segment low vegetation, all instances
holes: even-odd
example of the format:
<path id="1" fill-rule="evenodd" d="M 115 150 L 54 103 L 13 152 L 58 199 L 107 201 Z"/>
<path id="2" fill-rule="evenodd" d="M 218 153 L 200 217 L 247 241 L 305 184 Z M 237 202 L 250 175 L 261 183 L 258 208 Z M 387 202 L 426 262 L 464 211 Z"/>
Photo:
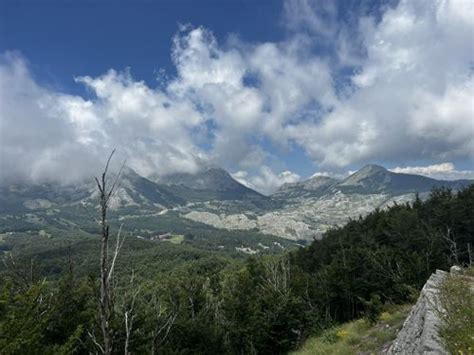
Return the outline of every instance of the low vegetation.
<path id="1" fill-rule="evenodd" d="M 397 333 L 401 328 L 405 319 L 409 312 L 411 305 L 394 305 L 386 308 L 375 321 L 371 321 L 366 318 L 355 320 L 329 329 L 324 331 L 318 336 L 308 339 L 302 347 L 297 351 L 292 354 L 296 355 L 339 355 L 358 354 L 365 353 L 369 354 L 378 353 L 388 346 L 395 338 Z"/>
<path id="2" fill-rule="evenodd" d="M 474 354 L 474 268 L 472 266 L 461 274 L 450 274 L 441 287 L 440 298 L 442 312 L 440 312 L 443 323 L 440 334 L 448 351 L 453 354 Z"/>

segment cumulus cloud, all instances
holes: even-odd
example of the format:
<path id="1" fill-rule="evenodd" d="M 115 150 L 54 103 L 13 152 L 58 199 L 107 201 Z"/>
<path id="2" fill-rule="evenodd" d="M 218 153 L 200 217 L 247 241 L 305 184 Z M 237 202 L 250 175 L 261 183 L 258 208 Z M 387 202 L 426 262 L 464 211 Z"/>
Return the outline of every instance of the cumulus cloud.
<path id="1" fill-rule="evenodd" d="M 288 170 L 275 174 L 271 168 L 267 166 L 262 166 L 259 170 L 257 174 L 253 175 L 250 174 L 246 171 L 239 171 L 232 175 L 235 179 L 247 187 L 255 189 L 265 194 L 270 194 L 276 190 L 285 183 L 291 183 L 296 182 L 301 180 L 301 177 L 297 174 Z"/>
<path id="2" fill-rule="evenodd" d="M 442 0 L 402 1 L 374 9 L 357 7 L 356 17 L 345 17 L 340 8 L 325 2 L 305 0 L 287 0 L 284 6 L 284 17 L 288 23 L 288 36 L 281 42 L 247 43 L 234 36 L 219 44 L 209 28 L 184 26 L 174 37 L 171 52 L 177 75 L 154 87 L 135 80 L 129 71 L 119 72 L 112 69 L 96 78 L 85 74 L 76 78 L 77 85 L 85 85 L 94 96 L 89 98 L 58 92 L 37 83 L 24 58 L 11 52 L 1 57 L 0 64 L 0 140 L 1 180 L 25 179 L 35 181 L 60 180 L 64 182 L 78 181 L 96 169 L 114 146 L 130 166 L 145 176 L 183 171 L 196 171 L 204 160 L 236 172 L 236 178 L 264 192 L 272 191 L 282 183 L 299 180 L 297 173 L 285 172 L 284 163 L 272 164 L 272 160 L 279 159 L 277 150 L 286 151 L 297 144 L 320 169 L 330 172 L 371 161 L 456 161 L 474 159 L 474 110 L 472 99 L 474 93 L 473 2 Z"/>
<path id="3" fill-rule="evenodd" d="M 450 162 L 445 163 L 437 164 L 427 166 L 397 167 L 389 170 L 393 172 L 400 173 L 422 175 L 437 179 L 446 180 L 469 179 L 474 179 L 474 170 L 457 170 L 454 164 Z"/>
<path id="4" fill-rule="evenodd" d="M 100 77 L 92 78 L 88 76 L 77 78 L 76 82 L 86 84 L 97 96 L 91 100 L 86 100 L 81 97 L 58 93 L 37 84 L 33 78 L 24 59 L 17 54 L 8 53 L 2 57 L 0 68 L 0 87 L 2 94 L 0 98 L 1 135 L 0 150 L 2 167 L 0 179 L 7 182 L 23 180 L 36 182 L 57 181 L 64 183 L 73 183 L 97 173 L 104 159 L 116 146 L 121 159 L 126 159 L 130 167 L 145 175 L 183 171 L 195 171 L 198 167 L 197 161 L 201 153 L 194 140 L 204 120 L 191 102 L 149 88 L 141 82 L 134 82 L 129 73 L 118 73 L 112 70 Z"/>
<path id="5" fill-rule="evenodd" d="M 289 128 L 289 135 L 303 146 L 314 160 L 324 165 L 340 167 L 373 159 L 389 161 L 393 159 L 434 159 L 473 158 L 474 109 L 471 103 L 474 92 L 472 64 L 474 57 L 472 37 L 474 22 L 468 14 L 472 14 L 474 5 L 470 2 L 456 1 L 422 1 L 414 2 L 401 0 L 397 7 L 388 9 L 377 24 L 369 18 L 359 23 L 367 53 L 362 64 L 351 78 L 351 91 L 347 97 L 342 97 L 338 105 L 317 124 L 299 123 Z"/>
<path id="6" fill-rule="evenodd" d="M 355 172 L 350 171 L 344 172 L 344 173 L 332 171 L 323 171 L 321 172 L 317 172 L 310 176 L 312 177 L 309 178 L 320 177 L 328 177 L 336 179 L 341 180 L 347 177 L 353 173 Z"/>
<path id="7" fill-rule="evenodd" d="M 96 78 L 86 76 L 76 78 L 77 82 L 87 85 L 98 96 L 89 107 L 92 114 L 101 118 L 100 124 L 110 137 L 114 145 L 118 146 L 128 159 L 128 163 L 132 168 L 145 175 L 179 172 L 183 171 L 188 172 L 196 171 L 198 167 L 197 159 L 202 153 L 198 147 L 196 141 L 205 119 L 190 100 L 173 95 L 159 89 L 151 89 L 142 82 L 134 81 L 129 72 L 119 73 L 111 69 L 108 73 Z"/>
<path id="8" fill-rule="evenodd" d="M 78 98 L 68 101 L 66 97 L 50 91 L 38 85 L 32 78 L 25 62 L 18 54 L 8 53 L 0 58 L 0 161 L 1 165 L 0 174 L 0 180 L 9 181 L 21 179 L 46 181 L 53 180 L 60 180 L 67 183 L 82 179 L 85 173 L 84 166 L 94 167 L 94 149 L 87 149 L 87 143 L 81 137 L 81 122 L 76 122 L 74 114 L 70 115 L 63 108 L 69 104 L 73 107 L 72 111 L 77 113 L 84 102 Z"/>
<path id="9" fill-rule="evenodd" d="M 169 90 L 177 95 L 189 97 L 201 107 L 214 124 L 212 157 L 219 163 L 223 164 L 230 159 L 233 164 L 239 164 L 249 160 L 256 148 L 252 143 L 256 138 L 263 136 L 270 138 L 275 144 L 285 146 L 289 142 L 285 130 L 285 125 L 300 118 L 309 112 L 328 109 L 336 102 L 329 65 L 317 57 L 309 55 L 303 43 L 297 39 L 282 43 L 264 43 L 252 45 L 235 40 L 229 48 L 220 47 L 211 32 L 203 28 L 196 28 L 177 35 L 174 41 L 173 57 L 178 73 L 178 78 L 169 84 Z M 252 84 L 245 82 L 250 76 L 256 84 Z"/>

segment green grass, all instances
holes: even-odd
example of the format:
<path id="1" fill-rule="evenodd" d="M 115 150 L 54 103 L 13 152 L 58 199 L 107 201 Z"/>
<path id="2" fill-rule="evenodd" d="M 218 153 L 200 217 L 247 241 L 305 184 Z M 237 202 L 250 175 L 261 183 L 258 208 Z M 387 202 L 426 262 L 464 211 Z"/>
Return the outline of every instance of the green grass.
<path id="1" fill-rule="evenodd" d="M 174 244 L 181 244 L 184 240 L 184 235 L 183 235 L 176 234 L 172 235 L 171 239 L 166 239 L 163 241 L 168 241 Z"/>
<path id="2" fill-rule="evenodd" d="M 474 287 L 474 267 L 467 268 L 462 275 L 449 275 L 441 287 L 440 300 L 444 312 L 440 312 L 444 324 L 440 330 L 440 335 L 448 351 L 453 354 L 474 354 L 474 291 L 472 287 Z"/>
<path id="3" fill-rule="evenodd" d="M 396 337 L 397 331 L 401 328 L 406 317 L 412 305 L 390 306 L 380 316 L 376 323 L 372 325 L 367 319 L 359 319 L 327 330 L 320 335 L 309 339 L 306 342 L 299 350 L 293 353 L 295 355 L 342 355 L 362 353 L 377 353 Z"/>

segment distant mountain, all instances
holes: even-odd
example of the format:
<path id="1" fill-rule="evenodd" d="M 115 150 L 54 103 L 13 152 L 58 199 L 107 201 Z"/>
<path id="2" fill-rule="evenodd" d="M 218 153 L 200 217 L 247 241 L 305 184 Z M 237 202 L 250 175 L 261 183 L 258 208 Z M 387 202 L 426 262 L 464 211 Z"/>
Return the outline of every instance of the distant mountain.
<path id="1" fill-rule="evenodd" d="M 388 170 L 381 166 L 375 165 L 367 165 L 345 179 L 335 187 L 345 193 L 360 193 L 371 194 L 375 193 L 402 194 L 417 192 L 419 193 L 431 191 L 434 188 L 445 187 L 457 190 L 474 182 L 467 180 L 459 180 L 453 181 L 441 180 L 437 180 L 423 176 L 399 173 L 395 173 Z"/>
<path id="2" fill-rule="evenodd" d="M 340 182 L 338 180 L 327 176 L 316 176 L 304 181 L 292 183 L 286 183 L 281 186 L 272 196 L 272 198 L 281 199 L 311 197 L 321 196 L 323 194 L 331 187 L 338 184 Z"/>
<path id="3" fill-rule="evenodd" d="M 382 193 L 394 196 L 411 193 L 418 193 L 429 192 L 434 188 L 445 187 L 458 190 L 473 183 L 474 181 L 470 180 L 458 180 L 452 181 L 432 179 L 424 176 L 398 173 L 394 173 L 379 165 L 367 165 L 345 179 L 341 181 L 325 176 L 317 176 L 304 181 L 282 185 L 271 197 L 278 199 L 290 199 L 316 197 L 339 192 L 347 194 L 378 194 Z"/>
<path id="4" fill-rule="evenodd" d="M 128 167 L 123 173 L 120 179 L 120 190 L 117 194 L 123 201 L 122 205 L 127 203 L 128 199 L 129 204 L 144 205 L 159 205 L 168 208 L 187 203 L 186 199 L 179 196 L 165 186 L 156 183 L 146 178 L 141 176 Z"/>
<path id="5" fill-rule="evenodd" d="M 331 227 L 344 224 L 348 219 L 365 215 L 377 208 L 384 208 L 394 203 L 402 203 L 414 200 L 415 192 L 425 196 L 435 187 L 445 186 L 454 190 L 458 190 L 474 182 L 469 180 L 444 181 L 416 175 L 394 173 L 378 165 L 367 165 L 342 181 L 324 176 L 317 176 L 301 182 L 285 184 L 269 198 L 237 182 L 225 170 L 214 167 L 206 167 L 194 174 L 184 173 L 170 175 L 156 179 L 149 179 L 141 176 L 131 169 L 124 169 L 118 188 L 111 201 L 111 212 L 127 223 L 128 228 L 134 228 L 139 231 L 153 231 L 160 225 L 160 231 L 170 232 L 180 226 L 195 223 L 204 226 L 233 230 L 250 230 L 295 240 L 319 238 Z M 53 224 L 58 228 L 87 228 L 94 231 L 97 226 L 92 216 L 98 202 L 98 193 L 94 181 L 70 186 L 55 184 L 0 186 L 0 230 L 11 231 L 19 228 L 30 229 Z M 115 178 L 111 174 L 110 182 Z"/>
<path id="6" fill-rule="evenodd" d="M 164 186 L 172 193 L 187 201 L 191 202 L 215 200 L 240 200 L 250 200 L 254 201 L 267 200 L 267 197 L 245 186 L 238 182 L 226 171 L 220 168 L 212 167 L 207 167 L 193 174 L 189 173 L 180 173 L 165 176 L 156 180 L 157 184 Z"/>
<path id="7" fill-rule="evenodd" d="M 18 184 L 6 186 L 0 186 L 0 213 L 15 212 L 44 208 L 48 208 L 55 205 L 59 205 L 71 203 L 89 197 L 91 193 L 90 186 L 83 185 L 77 186 L 65 186 L 57 184 L 48 183 L 32 185 L 23 183 L 24 184 Z"/>
<path id="8" fill-rule="evenodd" d="M 232 178 L 225 170 L 217 168 L 207 168 L 194 174 L 184 173 L 169 175 L 156 181 L 151 180 L 139 175 L 133 169 L 127 168 L 121 174 L 118 188 L 111 201 L 111 207 L 115 209 L 132 206 L 143 209 L 158 208 L 167 209 L 185 205 L 191 202 L 224 201 L 264 202 L 269 200 L 269 198 L 241 184 Z M 97 190 L 95 184 L 92 180 L 79 184 L 67 186 L 52 183 L 44 184 L 29 184 L 5 186 L 0 186 L 0 212 L 16 212 L 49 208 L 53 206 L 72 205 L 79 203 L 92 204 L 97 203 Z M 109 187 L 113 182 L 116 175 L 110 174 L 109 179 Z"/>

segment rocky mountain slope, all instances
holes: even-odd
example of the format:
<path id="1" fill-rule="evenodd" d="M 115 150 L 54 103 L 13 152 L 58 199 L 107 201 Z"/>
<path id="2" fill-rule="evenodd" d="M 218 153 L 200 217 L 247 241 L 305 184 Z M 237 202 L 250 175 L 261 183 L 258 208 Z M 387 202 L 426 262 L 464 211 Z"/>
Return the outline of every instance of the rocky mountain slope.
<path id="1" fill-rule="evenodd" d="M 326 192 L 329 192 L 331 187 L 337 184 L 339 181 L 333 178 L 326 176 L 317 176 L 301 182 L 289 183 L 283 184 L 272 196 L 273 198 L 282 200 L 286 200 L 295 198 L 299 198 L 318 197 L 322 195 Z"/>
<path id="2" fill-rule="evenodd" d="M 437 180 L 423 176 L 417 175 L 398 173 L 391 172 L 383 167 L 376 165 L 367 165 L 338 184 L 336 188 L 345 193 L 366 193 L 370 194 L 377 193 L 387 193 L 395 195 L 418 192 L 426 192 L 438 187 L 446 187 L 454 189 L 458 189 L 470 182 L 467 180 L 459 180 L 455 181 Z"/>
<path id="3" fill-rule="evenodd" d="M 234 200 L 239 201 L 243 200 L 258 201 L 267 200 L 267 197 L 239 183 L 226 171 L 220 168 L 212 167 L 207 167 L 194 174 L 186 173 L 171 174 L 163 177 L 159 177 L 153 180 L 158 184 L 161 185 L 177 196 L 188 202 L 200 202 L 212 200 Z"/>
<path id="4" fill-rule="evenodd" d="M 413 200 L 418 192 L 423 197 L 434 187 L 445 186 L 456 190 L 471 183 L 467 180 L 451 181 L 440 181 L 417 175 L 397 174 L 375 165 L 368 165 L 341 181 L 329 177 L 319 176 L 300 182 L 283 185 L 273 196 L 265 196 L 237 182 L 225 170 L 214 167 L 206 167 L 195 174 L 177 174 L 149 179 L 139 175 L 131 169 L 126 169 L 121 176 L 119 187 L 112 199 L 111 208 L 123 219 L 139 221 L 141 226 L 151 226 L 157 218 L 169 218 L 176 221 L 186 220 L 218 228 L 233 230 L 253 230 L 293 240 L 309 240 L 320 237 L 329 228 L 343 224 L 349 219 L 365 215 L 376 208 L 383 208 L 394 203 L 402 203 Z M 52 184 L 7 186 L 0 187 L 0 218 L 6 223 L 26 219 L 34 223 L 39 219 L 45 222 L 54 216 L 75 224 L 86 219 L 84 209 L 92 209 L 96 206 L 97 194 L 95 185 L 92 181 L 81 185 L 61 186 Z"/>
<path id="5" fill-rule="evenodd" d="M 309 240 L 320 237 L 328 228 L 344 224 L 348 219 L 366 215 L 376 208 L 383 208 L 394 203 L 403 203 L 414 200 L 417 192 L 423 199 L 433 188 L 444 186 L 456 190 L 473 182 L 468 180 L 448 181 L 437 180 L 416 175 L 393 173 L 380 166 L 374 165 L 368 165 L 341 181 L 325 176 L 317 176 L 305 181 L 283 185 L 270 198 L 282 205 L 269 209 L 247 210 L 231 213 L 221 208 L 221 204 L 212 202 L 205 205 L 194 205 L 192 209 L 181 209 L 182 215 L 186 218 L 212 225 L 219 228 L 242 229 L 256 229 L 262 232 L 296 240 L 300 239 Z"/>

